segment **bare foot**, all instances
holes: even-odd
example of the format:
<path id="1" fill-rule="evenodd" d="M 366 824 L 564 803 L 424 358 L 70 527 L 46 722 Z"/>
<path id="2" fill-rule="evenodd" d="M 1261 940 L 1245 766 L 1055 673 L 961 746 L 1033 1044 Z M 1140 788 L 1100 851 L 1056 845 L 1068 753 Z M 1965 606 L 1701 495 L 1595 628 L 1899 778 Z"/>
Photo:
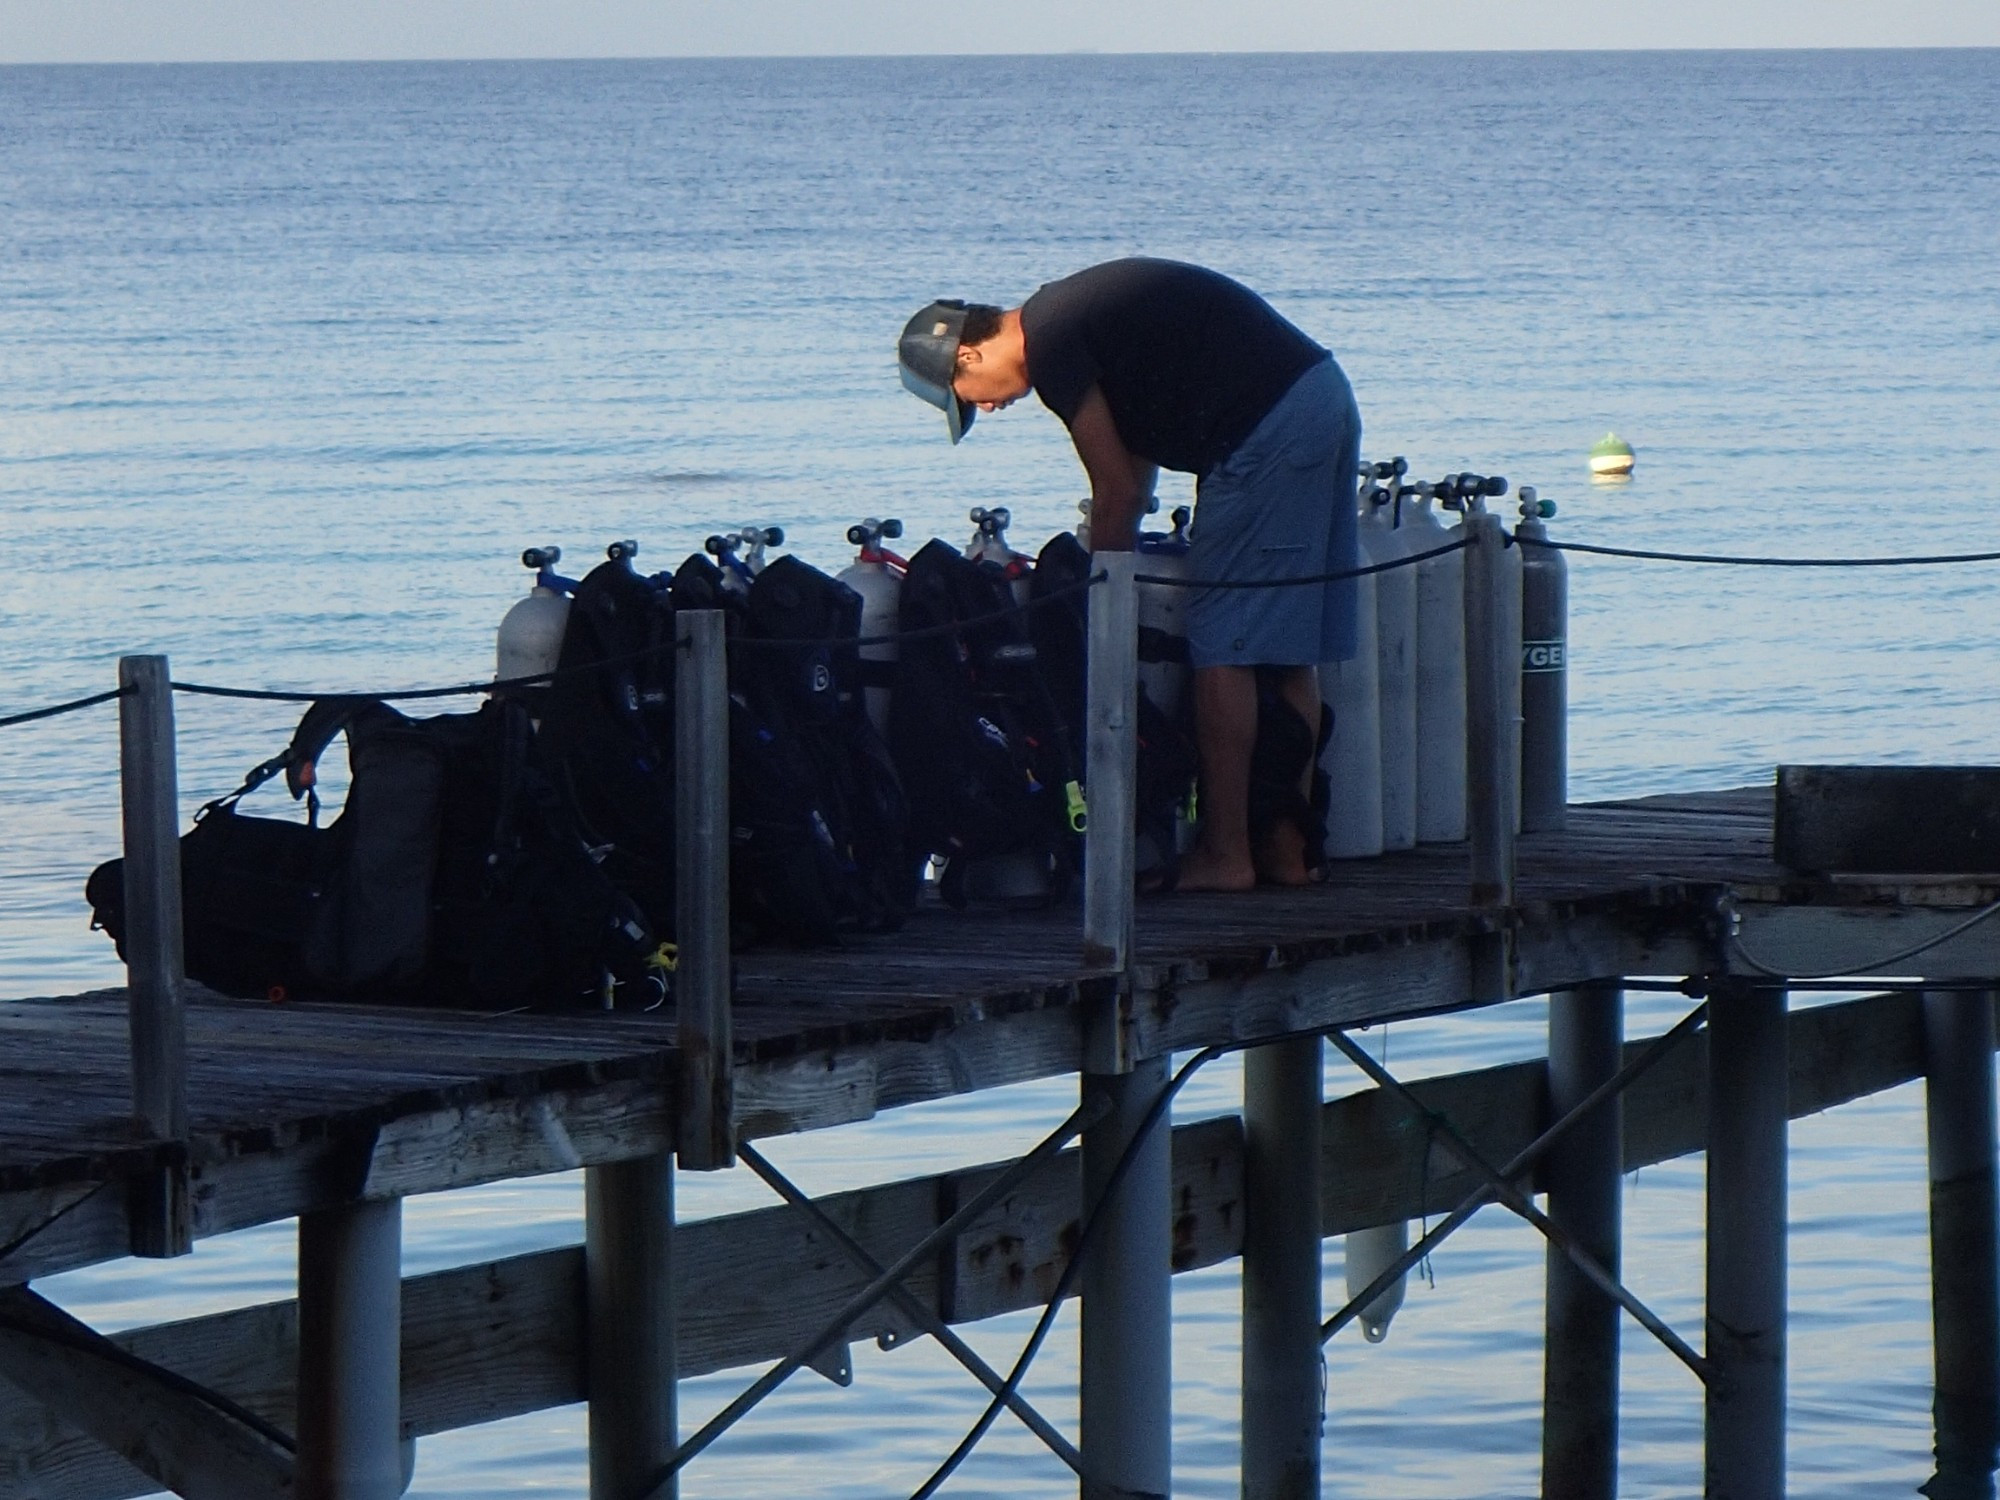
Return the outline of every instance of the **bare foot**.
<path id="1" fill-rule="evenodd" d="M 1198 848 L 1182 856 L 1175 886 L 1176 891 L 1240 892 L 1255 889 L 1259 873 L 1248 859 L 1220 859 Z"/>
<path id="2" fill-rule="evenodd" d="M 1305 840 L 1299 829 L 1289 822 L 1281 822 L 1274 827 L 1259 853 L 1255 866 L 1256 877 L 1265 884 L 1295 887 L 1314 883 L 1314 875 L 1305 862 Z"/>

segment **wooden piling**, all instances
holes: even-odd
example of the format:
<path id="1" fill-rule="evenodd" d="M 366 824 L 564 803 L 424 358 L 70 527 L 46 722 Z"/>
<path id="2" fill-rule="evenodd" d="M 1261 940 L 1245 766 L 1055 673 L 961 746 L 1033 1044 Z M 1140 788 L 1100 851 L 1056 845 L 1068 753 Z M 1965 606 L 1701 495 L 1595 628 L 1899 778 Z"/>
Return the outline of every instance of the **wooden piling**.
<path id="1" fill-rule="evenodd" d="M 1322 1044 L 1316 1035 L 1251 1049 L 1245 1054 L 1242 1290 L 1241 1479 L 1243 1500 L 1316 1500 L 1320 1493 L 1320 1446 L 1323 1422 L 1322 1361 L 1319 1337 L 1322 1244 L 1320 1202 Z"/>
<path id="2" fill-rule="evenodd" d="M 406 1453 L 401 1438 L 401 1352 L 400 1201 L 389 1198 L 301 1214 L 298 1231 L 299 1330 L 296 1490 L 301 1500 L 396 1500 L 407 1482 Z"/>
<path id="3" fill-rule="evenodd" d="M 1545 1500 L 1613 1500 L 1617 1491 L 1620 1309 L 1582 1274 L 1568 1256 L 1552 1246 L 1547 1250 L 1542 1494 Z M 1552 1148 L 1542 1170 L 1548 1216 L 1615 1278 L 1620 1274 L 1623 1100 L 1614 1094 Z M 1550 997 L 1548 1072 L 1550 1117 L 1564 1116 L 1619 1070 L 1623 1055 L 1623 995 L 1616 986 L 1604 985 L 1557 992 Z"/>
<path id="4" fill-rule="evenodd" d="M 1085 1210 L 1098 1219 L 1081 1275 L 1080 1444 L 1085 1473 L 1080 1488 L 1081 1500 L 1164 1500 L 1171 1492 L 1171 1136 L 1165 1119 L 1135 1147 L 1136 1132 L 1167 1084 L 1167 1058 L 1141 1060 L 1124 1074 L 1085 1076 L 1084 1088 L 1109 1100 L 1112 1113 L 1084 1132 L 1082 1147 Z M 1106 1199 L 1107 1185 L 1128 1150 L 1134 1157 L 1115 1196 Z"/>
<path id="5" fill-rule="evenodd" d="M 675 1289 L 673 1270 L 673 1160 L 663 1154 L 586 1168 L 585 1278 L 587 1302 L 587 1372 L 591 1500 L 672 1500 L 677 1493 L 677 1473 L 656 1488 L 677 1443 Z"/>
<path id="6" fill-rule="evenodd" d="M 165 656 L 127 656 L 119 663 L 122 821 L 124 850 L 125 947 L 134 1111 L 143 1129 L 158 1141 L 183 1142 L 187 1133 L 186 1060 L 182 894 L 179 856 L 175 727 L 168 661 Z M 131 1185 L 129 1209 L 133 1254 L 165 1258 L 188 1253 L 192 1245 L 185 1161 L 178 1159 Z"/>
<path id="7" fill-rule="evenodd" d="M 1787 1127 L 1788 1038 L 1785 991 L 1767 983 L 1734 981 L 1718 985 L 1710 999 L 1707 1117 L 1707 1358 L 1705 1494 L 1711 1500 L 1783 1500 L 1785 1466 Z"/>
<path id="8" fill-rule="evenodd" d="M 1993 1475 L 2000 1452 L 2000 1255 L 1996 1255 L 1995 1047 L 1994 992 L 1927 992 L 1923 1001 L 1935 1375 L 1934 1399 L 1936 1476 L 1924 1492 L 1942 1499 L 1993 1494 Z"/>
<path id="9" fill-rule="evenodd" d="M 723 611 L 687 610 L 676 613 L 676 935 L 678 954 L 674 979 L 681 1072 L 676 1144 L 679 1163 L 692 1171 L 725 1168 L 734 1163 L 729 888 L 730 849 L 727 667 Z"/>
<path id="10" fill-rule="evenodd" d="M 1514 844 L 1515 773 L 1510 768 L 1513 735 L 1504 683 L 1510 669 L 1518 673 L 1518 653 L 1511 664 L 1507 659 L 1508 632 L 1502 619 L 1511 594 L 1503 579 L 1504 532 L 1498 517 L 1474 511 L 1466 516 L 1464 628 L 1467 658 L 1467 813 L 1471 868 L 1471 900 L 1478 907 L 1504 907 L 1512 904 L 1515 867 Z"/>

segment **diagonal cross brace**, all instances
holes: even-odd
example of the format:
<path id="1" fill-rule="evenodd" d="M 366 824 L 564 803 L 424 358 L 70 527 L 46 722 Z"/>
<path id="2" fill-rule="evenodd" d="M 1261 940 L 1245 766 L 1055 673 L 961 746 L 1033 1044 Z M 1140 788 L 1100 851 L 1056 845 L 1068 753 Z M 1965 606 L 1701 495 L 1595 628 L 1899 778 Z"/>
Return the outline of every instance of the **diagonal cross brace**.
<path id="1" fill-rule="evenodd" d="M 1533 1166 L 1567 1132 L 1609 1098 L 1622 1092 L 1697 1028 L 1709 1012 L 1705 1001 L 1645 1048 L 1643 1052 L 1594 1089 L 1567 1114 L 1555 1122 L 1498 1171 L 1500 1176 L 1510 1181 Z M 1321 1343 L 1331 1338 L 1383 1292 L 1497 1195 L 1490 1183 L 1477 1188 L 1445 1218 L 1380 1273 L 1373 1281 L 1321 1326 Z"/>
<path id="2" fill-rule="evenodd" d="M 661 1500 L 670 1487 L 673 1476 L 849 1327 L 855 1319 L 885 1296 L 921 1260 L 973 1222 L 1020 1183 L 1042 1167 L 1071 1140 L 1110 1111 L 1108 1103 L 1094 1096 L 1069 1115 L 1059 1127 L 906 1251 L 822 1325 L 817 1332 L 761 1376 L 676 1449 L 651 1488 L 638 1500 Z"/>
<path id="3" fill-rule="evenodd" d="M 1485 1177 L 1495 1198 L 1542 1233 L 1604 1295 L 1617 1303 L 1705 1383 L 1708 1373 L 1708 1363 L 1613 1275 L 1564 1228 L 1550 1219 L 1518 1187 L 1511 1177 L 1489 1162 L 1446 1117 L 1428 1108 L 1418 1097 L 1341 1031 L 1329 1032 L 1332 1043 L 1367 1076 L 1444 1135 L 1446 1147 L 1468 1167 Z"/>
<path id="4" fill-rule="evenodd" d="M 889 1298 L 954 1356 L 991 1393 L 1002 1398 L 1007 1407 L 1073 1471 L 1082 1475 L 1082 1458 L 1072 1444 L 973 1350 L 936 1312 L 898 1282 L 888 1293 Z M 738 1154 L 761 1179 L 790 1204 L 806 1215 L 865 1275 L 879 1275 L 883 1268 L 875 1257 L 748 1143 L 739 1143 Z"/>

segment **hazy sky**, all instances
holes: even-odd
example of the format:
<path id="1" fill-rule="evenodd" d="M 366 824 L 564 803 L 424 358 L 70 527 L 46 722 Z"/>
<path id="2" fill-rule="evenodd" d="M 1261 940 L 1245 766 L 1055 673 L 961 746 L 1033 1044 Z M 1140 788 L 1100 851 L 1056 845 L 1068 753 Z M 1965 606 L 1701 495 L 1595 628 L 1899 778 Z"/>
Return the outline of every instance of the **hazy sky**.
<path id="1" fill-rule="evenodd" d="M 2000 46 L 2000 0 L 1361 0 L 1015 0 L 971 5 L 922 0 L 234 0 L 0 0 L 0 62 L 623 56 L 1130 51 L 1963 46 Z"/>

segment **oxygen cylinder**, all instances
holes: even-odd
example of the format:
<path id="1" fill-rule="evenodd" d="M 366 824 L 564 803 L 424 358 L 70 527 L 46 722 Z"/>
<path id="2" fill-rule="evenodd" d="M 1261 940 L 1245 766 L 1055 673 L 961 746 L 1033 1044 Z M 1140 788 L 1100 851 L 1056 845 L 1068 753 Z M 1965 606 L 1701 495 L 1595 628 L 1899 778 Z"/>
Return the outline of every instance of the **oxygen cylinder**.
<path id="1" fill-rule="evenodd" d="M 859 634 L 864 639 L 893 635 L 898 630 L 900 593 L 905 565 L 904 560 L 881 547 L 882 540 L 900 538 L 903 530 L 901 520 L 869 518 L 847 530 L 847 540 L 860 549 L 856 560 L 837 575 L 837 580 L 855 590 L 862 600 Z M 877 732 L 887 739 L 891 680 L 900 649 L 894 639 L 860 647 L 866 711 Z"/>
<path id="2" fill-rule="evenodd" d="M 535 581 L 528 594 L 516 602 L 503 617 L 496 637 L 496 678 L 504 682 L 554 671 L 558 663 L 574 585 L 552 571 L 562 555 L 559 547 L 529 548 L 521 554 L 522 565 L 536 571 Z"/>
<path id="3" fill-rule="evenodd" d="M 766 547 L 781 545 L 785 539 L 782 528 L 747 525 L 736 532 L 712 535 L 704 540 L 704 550 L 715 559 L 721 570 L 723 586 L 733 593 L 744 594 L 765 564 Z"/>
<path id="4" fill-rule="evenodd" d="M 1566 824 L 1567 702 L 1566 653 L 1567 595 L 1566 562 L 1561 552 L 1543 546 L 1517 545 L 1523 572 L 1523 647 L 1521 661 L 1521 831 L 1530 833 L 1561 830 Z M 1540 499 L 1532 486 L 1519 489 L 1521 518 L 1516 529 L 1517 541 L 1531 543 L 1548 539 L 1544 521 L 1556 514 L 1554 502 Z"/>
<path id="5" fill-rule="evenodd" d="M 1407 850 L 1417 843 L 1417 686 L 1418 588 L 1417 569 L 1405 566 L 1375 575 L 1381 740 L 1383 849 Z M 1361 521 L 1365 549 L 1389 561 L 1410 556 L 1412 533 L 1396 524 L 1396 489 L 1370 485 L 1365 492 Z"/>
<path id="6" fill-rule="evenodd" d="M 1086 497 L 1077 503 L 1077 509 L 1080 518 L 1073 531 L 1079 542 L 1086 552 L 1091 550 L 1090 518 L 1091 502 L 1090 497 Z"/>
<path id="7" fill-rule="evenodd" d="M 1005 570 L 1017 602 L 1025 604 L 1029 595 L 1033 558 L 1013 550 L 1006 540 L 1006 530 L 1011 524 L 1011 512 L 1003 507 L 988 508 L 974 507 L 968 514 L 976 530 L 964 553 L 974 560 L 991 562 Z"/>
<path id="8" fill-rule="evenodd" d="M 1523 659 L 1523 561 L 1520 547 L 1505 547 L 1501 554 L 1498 606 L 1501 632 L 1500 660 L 1507 665 L 1503 671 L 1501 713 L 1503 740 L 1501 751 L 1510 772 L 1510 816 L 1514 832 L 1521 831 L 1522 677 L 1511 665 Z M 1498 498 L 1507 494 L 1507 480 L 1499 477 L 1466 476 L 1478 493 L 1469 499 L 1472 507 L 1484 512 L 1484 498 Z"/>
<path id="9" fill-rule="evenodd" d="M 1420 843 L 1460 842 L 1467 837 L 1466 771 L 1466 659 L 1463 627 L 1464 553 L 1454 552 L 1416 564 L 1418 617 L 1416 690 L 1417 704 L 1416 778 L 1417 836 Z M 1435 487 L 1425 483 L 1402 492 L 1402 526 L 1411 554 L 1429 553 L 1461 538 L 1462 530 L 1447 527 L 1434 512 Z"/>
<path id="10" fill-rule="evenodd" d="M 1407 1223 L 1401 1222 L 1351 1231 L 1345 1236 L 1344 1257 L 1348 1300 L 1355 1298 L 1409 1249 Z M 1391 1320 L 1404 1302 L 1407 1274 L 1399 1277 L 1373 1299 L 1357 1316 L 1365 1338 L 1373 1344 L 1384 1341 Z"/>
<path id="11" fill-rule="evenodd" d="M 1321 663 L 1318 668 L 1320 692 L 1332 710 L 1332 734 L 1319 761 L 1331 784 L 1324 855 L 1334 859 L 1370 857 L 1383 852 L 1383 797 L 1377 590 L 1378 574 L 1356 578 L 1356 651 L 1348 660 Z M 1388 560 L 1388 534 L 1371 527 L 1358 529 L 1358 557 L 1363 567 Z"/>
<path id="12" fill-rule="evenodd" d="M 1140 683 L 1153 703 L 1170 717 L 1177 712 L 1185 693 L 1190 667 L 1184 657 L 1176 660 L 1147 660 L 1155 647 L 1166 648 L 1176 641 L 1185 646 L 1188 589 L 1174 585 L 1141 583 L 1136 586 L 1141 657 L 1138 670 Z M 1139 573 L 1153 576 L 1183 578 L 1189 576 L 1187 527 L 1192 514 L 1188 507 L 1177 507 L 1172 513 L 1172 530 L 1166 533 L 1142 533 L 1136 543 Z"/>

